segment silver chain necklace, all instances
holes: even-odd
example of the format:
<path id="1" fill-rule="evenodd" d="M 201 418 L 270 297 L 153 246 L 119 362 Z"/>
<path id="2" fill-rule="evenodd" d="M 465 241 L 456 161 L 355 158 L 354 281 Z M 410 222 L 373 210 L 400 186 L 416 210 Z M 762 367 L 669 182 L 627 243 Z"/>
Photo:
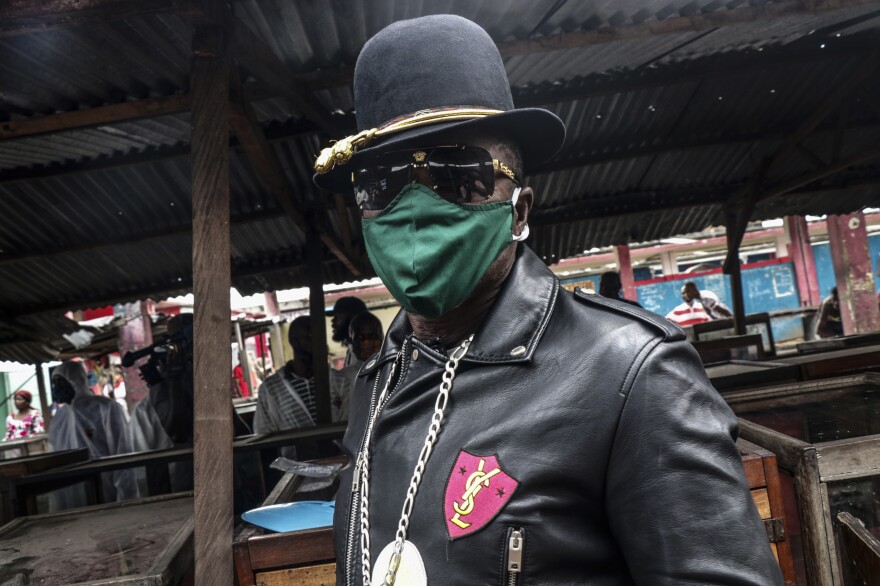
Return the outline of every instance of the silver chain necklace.
<path id="1" fill-rule="evenodd" d="M 449 396 L 459 363 L 466 353 L 473 338 L 472 334 L 454 350 L 446 363 L 429 428 L 410 482 L 396 533 L 393 552 L 382 586 L 393 586 L 407 534 L 411 514 L 417 492 L 428 460 L 431 454 L 442 424 Z M 369 490 L 370 446 L 372 438 L 373 427 L 390 389 L 399 362 L 395 360 L 384 387 L 377 401 L 366 435 L 363 449 L 358 456 L 355 472 L 358 476 L 362 491 L 360 512 L 362 563 L 362 586 L 371 586 L 371 569 L 369 523 Z"/>

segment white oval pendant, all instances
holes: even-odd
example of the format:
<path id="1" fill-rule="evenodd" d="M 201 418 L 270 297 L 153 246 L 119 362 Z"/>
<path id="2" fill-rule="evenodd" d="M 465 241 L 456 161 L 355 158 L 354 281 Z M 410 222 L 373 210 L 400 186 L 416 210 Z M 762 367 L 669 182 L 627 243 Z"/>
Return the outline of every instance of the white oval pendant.
<path id="1" fill-rule="evenodd" d="M 407 539 L 404 543 L 395 581 L 395 586 L 427 586 L 426 572 L 422 558 L 418 550 L 414 544 Z M 374 586 L 379 586 L 383 584 L 388 570 L 395 543 L 391 542 L 380 553 L 373 566 L 371 582 Z"/>

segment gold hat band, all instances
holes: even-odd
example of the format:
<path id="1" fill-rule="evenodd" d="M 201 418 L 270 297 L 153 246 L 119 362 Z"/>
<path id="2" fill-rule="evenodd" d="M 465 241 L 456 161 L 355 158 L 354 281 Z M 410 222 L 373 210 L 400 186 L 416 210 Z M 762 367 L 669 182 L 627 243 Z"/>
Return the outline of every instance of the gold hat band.
<path id="1" fill-rule="evenodd" d="M 465 120 L 480 118 L 504 112 L 502 110 L 466 107 L 454 107 L 438 109 L 422 110 L 395 119 L 377 128 L 365 130 L 337 141 L 330 147 L 323 149 L 317 158 L 314 165 L 315 171 L 319 174 L 326 174 L 336 166 L 346 164 L 359 149 L 367 145 L 375 138 L 389 135 L 413 128 L 441 122 Z"/>

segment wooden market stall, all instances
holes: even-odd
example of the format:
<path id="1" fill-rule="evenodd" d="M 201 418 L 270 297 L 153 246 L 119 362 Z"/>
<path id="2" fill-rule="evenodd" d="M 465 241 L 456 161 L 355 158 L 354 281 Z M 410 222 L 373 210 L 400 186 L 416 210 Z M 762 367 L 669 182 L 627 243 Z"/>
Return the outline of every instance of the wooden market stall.
<path id="1" fill-rule="evenodd" d="M 352 198 L 319 193 L 310 183 L 311 163 L 321 146 L 353 130 L 351 68 L 365 40 L 386 24 L 430 10 L 388 1 L 332 3 L 192 0 L 48 0 L 0 5 L 0 57 L 8 83 L 0 94 L 0 320 L 0 358 L 37 364 L 57 357 L 57 341 L 70 325 L 57 323 L 61 312 L 193 291 L 195 295 L 196 487 L 194 502 L 195 581 L 200 585 L 232 583 L 232 415 L 228 405 L 229 286 L 245 293 L 309 286 L 314 336 L 324 340 L 322 285 L 373 276 L 361 239 L 358 211 Z M 679 0 L 639 5 L 566 1 L 547 3 L 515 0 L 505 5 L 454 0 L 447 9 L 474 19 L 492 34 L 506 63 L 516 105 L 549 107 L 567 123 L 569 136 L 562 154 L 542 167 L 525 170 L 538 195 L 530 244 L 548 264 L 595 247 L 617 245 L 622 259 L 629 243 L 650 241 L 726 224 L 730 249 L 725 267 L 734 285 L 735 334 L 746 335 L 737 249 L 750 220 L 834 213 L 836 262 L 861 268 L 841 273 L 842 295 L 857 300 L 845 321 L 850 331 L 877 326 L 877 310 L 864 301 L 864 258 L 838 251 L 860 252 L 865 233 L 859 210 L 876 202 L 880 129 L 877 40 L 880 2 L 868 0 L 733 2 Z M 326 350 L 320 343 L 315 354 L 321 423 L 330 421 Z"/>

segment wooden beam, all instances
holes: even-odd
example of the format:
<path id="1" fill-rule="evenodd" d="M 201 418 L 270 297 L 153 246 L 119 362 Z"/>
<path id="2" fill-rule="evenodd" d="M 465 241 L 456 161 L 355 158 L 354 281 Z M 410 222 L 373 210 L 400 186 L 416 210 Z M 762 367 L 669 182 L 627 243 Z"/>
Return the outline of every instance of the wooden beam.
<path id="1" fill-rule="evenodd" d="M 58 28 L 100 23 L 158 13 L 173 13 L 184 16 L 201 13 L 196 0 L 7 0 L 0 4 L 0 37 L 5 37 L 46 31 Z"/>
<path id="2" fill-rule="evenodd" d="M 123 238 L 118 237 L 95 240 L 90 242 L 78 243 L 71 246 L 55 246 L 32 250 L 16 254 L 0 254 L 0 267 L 38 259 L 43 260 L 50 258 L 79 253 L 99 251 L 103 249 L 134 245 L 181 236 L 192 236 L 192 223 L 182 225 L 169 227 L 157 230 L 132 233 Z M 230 222 L 232 226 L 241 226 L 273 219 L 279 217 L 279 210 L 264 210 L 247 214 L 232 218 Z"/>
<path id="3" fill-rule="evenodd" d="M 229 62 L 224 31 L 217 26 L 200 26 L 195 30 L 192 42 L 191 78 L 193 111 L 192 152 L 194 334 L 194 452 L 195 504 L 194 508 L 195 584 L 201 586 L 233 583 L 232 549 L 233 527 L 233 431 L 228 379 L 232 370 L 229 338 L 231 329 L 230 308 L 231 266 L 228 136 L 229 104 Z M 213 4 L 219 10 L 220 2 Z"/>
<path id="4" fill-rule="evenodd" d="M 54 177 L 112 169 L 125 166 L 147 164 L 190 156 L 190 145 L 184 143 L 175 145 L 152 148 L 139 152 L 132 152 L 118 156 L 100 157 L 87 161 L 11 169 L 0 174 L 0 184 L 31 181 Z M 263 132 L 269 142 L 289 140 L 298 136 L 314 133 L 317 129 L 312 123 L 305 121 L 279 128 L 274 128 Z M 235 140 L 230 140 L 229 148 L 240 149 L 241 145 Z"/>
<path id="5" fill-rule="evenodd" d="M 20 306 L 10 309 L 9 314 L 18 317 L 22 317 L 60 311 L 70 311 L 88 308 L 104 307 L 111 304 L 180 294 L 192 290 L 193 282 L 192 277 L 186 277 L 172 284 L 166 282 L 112 293 L 103 292 L 90 294 L 55 303 L 43 303 L 33 306 Z M 284 259 L 265 264 L 251 264 L 235 267 L 232 272 L 233 282 L 250 277 L 295 270 L 302 270 L 306 268 L 304 257 L 300 258 L 301 250 L 284 250 Z"/>
<path id="6" fill-rule="evenodd" d="M 880 156 L 880 147 L 877 147 L 855 154 L 849 157 L 837 161 L 813 172 L 805 174 L 775 186 L 771 187 L 758 195 L 758 200 L 762 200 L 783 195 L 815 182 L 843 171 L 850 167 L 867 161 Z"/>
<path id="7" fill-rule="evenodd" d="M 770 157 L 770 167 L 787 158 L 809 135 L 813 133 L 828 116 L 842 107 L 845 101 L 861 89 L 863 85 L 872 77 L 880 66 L 880 51 L 873 51 L 865 59 L 859 68 L 827 98 L 823 102 L 802 124 L 799 128 L 786 139 Z"/>
<path id="8" fill-rule="evenodd" d="M 310 88 L 293 74 L 288 65 L 284 63 L 266 43 L 237 18 L 232 17 L 228 19 L 232 45 L 238 64 L 244 67 L 269 86 L 273 90 L 289 98 L 300 113 L 319 126 L 324 133 L 331 137 L 341 137 L 343 130 L 341 121 L 334 119 L 328 110 L 315 97 Z"/>
<path id="9" fill-rule="evenodd" d="M 237 100 L 232 104 L 230 122 L 251 164 L 263 183 L 287 214 L 304 232 L 308 233 L 310 226 L 299 208 L 301 204 L 294 195 L 295 190 L 281 168 L 275 155 L 271 149 L 251 107 L 242 101 Z M 326 228 L 318 227 L 321 239 L 336 257 L 356 276 L 361 275 L 360 260 L 350 255 L 343 245 Z"/>
<path id="10" fill-rule="evenodd" d="M 20 120 L 13 120 L 0 123 L 0 140 L 25 137 L 75 129 L 85 128 L 190 111 L 191 101 L 189 93 L 171 96 L 134 101 L 111 105 Z"/>
<path id="11" fill-rule="evenodd" d="M 724 137 L 710 136 L 685 137 L 656 143 L 651 137 L 643 137 L 643 144 L 632 145 L 633 140 L 624 140 L 618 145 L 611 143 L 596 145 L 590 143 L 590 147 L 597 150 L 581 151 L 581 145 L 576 143 L 569 146 L 558 156 L 536 169 L 527 171 L 528 176 L 591 165 L 626 160 L 642 157 L 707 149 L 762 142 L 773 142 L 783 140 L 791 134 L 791 130 L 777 130 L 771 130 Z M 852 123 L 843 130 L 873 130 L 880 129 L 880 119 L 861 123 Z M 833 125 L 827 125 L 817 129 L 812 136 L 841 130 Z"/>
<path id="12" fill-rule="evenodd" d="M 816 2 L 806 2 L 802 0 L 792 0 L 785 2 L 772 2 L 758 6 L 746 5 L 731 9 L 720 9 L 710 12 L 690 14 L 615 27 L 603 27 L 598 29 L 566 32 L 536 39 L 522 39 L 496 43 L 503 58 L 574 48 L 625 40 L 671 34 L 696 33 L 713 28 L 745 23 L 764 21 L 790 16 L 807 15 L 874 4 L 874 0 L 828 0 Z"/>

